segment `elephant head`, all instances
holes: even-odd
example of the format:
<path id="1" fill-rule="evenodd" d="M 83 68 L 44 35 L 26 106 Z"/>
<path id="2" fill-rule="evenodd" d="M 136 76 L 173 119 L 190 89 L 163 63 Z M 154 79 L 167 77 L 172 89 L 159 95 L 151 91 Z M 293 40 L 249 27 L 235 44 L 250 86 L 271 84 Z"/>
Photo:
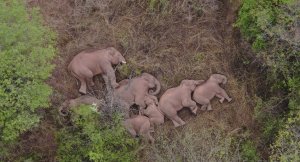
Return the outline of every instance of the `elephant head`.
<path id="1" fill-rule="evenodd" d="M 156 95 L 160 92 L 161 88 L 161 84 L 160 83 L 155 77 L 150 74 L 146 73 L 142 73 L 141 78 L 145 79 L 148 83 L 150 88 L 155 88 L 155 91 L 151 90 L 149 92 L 150 95 Z"/>
<path id="2" fill-rule="evenodd" d="M 119 51 L 112 47 L 110 47 L 106 49 L 108 52 L 111 63 L 115 65 L 120 63 L 125 64 L 126 64 L 126 60 L 125 59 Z"/>
<path id="3" fill-rule="evenodd" d="M 192 91 L 194 91 L 196 87 L 197 86 L 203 83 L 205 81 L 203 80 L 182 80 L 180 84 L 180 86 L 184 86 L 191 90 Z"/>
<path id="4" fill-rule="evenodd" d="M 145 97 L 145 103 L 146 105 L 150 105 L 154 103 L 156 105 L 158 105 L 158 100 L 156 96 L 148 95 L 149 96 Z"/>
<path id="5" fill-rule="evenodd" d="M 227 82 L 227 77 L 223 75 L 219 74 L 213 74 L 210 76 L 210 80 L 216 81 L 218 84 L 223 83 L 221 84 L 226 84 Z"/>
<path id="6" fill-rule="evenodd" d="M 69 100 L 68 100 L 64 102 L 63 103 L 58 109 L 60 115 L 63 116 L 67 116 L 68 114 L 68 109 L 67 111 L 69 104 Z"/>

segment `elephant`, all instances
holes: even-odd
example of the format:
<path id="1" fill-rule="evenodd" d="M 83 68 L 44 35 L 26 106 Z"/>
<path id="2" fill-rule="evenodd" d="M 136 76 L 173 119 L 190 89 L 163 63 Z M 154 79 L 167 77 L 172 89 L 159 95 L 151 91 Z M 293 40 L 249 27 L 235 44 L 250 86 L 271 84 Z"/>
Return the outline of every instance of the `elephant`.
<path id="1" fill-rule="evenodd" d="M 161 96 L 158 107 L 163 113 L 167 117 L 172 120 L 173 123 L 175 127 L 177 127 L 185 124 L 185 123 L 177 114 L 178 111 L 185 107 L 188 107 L 192 112 L 192 113 L 196 115 L 197 109 L 198 108 L 196 104 L 191 98 L 192 93 L 196 87 L 197 86 L 204 82 L 204 80 L 182 80 L 179 86 L 172 88 L 169 89 Z"/>
<path id="2" fill-rule="evenodd" d="M 133 137 L 138 137 L 140 135 L 147 139 L 152 143 L 154 143 L 155 140 L 154 139 L 150 134 L 152 130 L 149 118 L 145 116 L 141 115 L 138 115 L 134 117 L 129 119 L 126 119 L 123 124 L 124 124 L 124 126 Z"/>
<path id="3" fill-rule="evenodd" d="M 207 81 L 206 81 L 202 84 L 196 87 L 196 88 L 193 94 L 193 100 L 202 105 L 201 110 L 205 110 L 207 108 L 208 111 L 211 111 L 212 109 L 210 101 L 215 96 L 219 98 L 220 98 L 220 103 L 224 103 L 222 102 L 226 99 L 229 103 L 232 99 L 233 98 L 230 98 L 224 89 L 219 86 L 219 84 L 226 84 L 227 80 L 226 76 L 219 74 L 212 74 Z"/>
<path id="4" fill-rule="evenodd" d="M 111 86 L 114 88 L 118 86 L 116 82 L 115 72 L 112 66 L 112 65 L 116 65 L 121 63 L 126 64 L 126 60 L 125 59 L 119 51 L 112 47 L 108 47 L 110 48 L 102 49 L 97 49 L 89 51 L 83 51 L 76 55 L 72 60 L 68 66 L 68 69 L 71 74 L 80 81 L 81 85 L 80 86 L 79 92 L 83 94 L 86 94 L 87 88 L 87 83 L 91 83 L 90 84 L 92 87 L 94 84 L 93 80 L 93 76 L 100 74 L 102 74 L 102 75 L 107 85 L 110 81 Z"/>
<path id="5" fill-rule="evenodd" d="M 84 104 L 89 105 L 94 105 L 98 108 L 105 103 L 104 102 L 104 101 L 98 99 L 92 96 L 86 95 L 84 95 L 77 98 L 68 100 L 66 100 L 59 108 L 59 114 L 63 116 L 67 116 L 68 112 L 69 109 L 77 107 L 80 105 Z"/>
<path id="6" fill-rule="evenodd" d="M 151 126 L 155 125 L 153 124 L 159 125 L 164 123 L 164 117 L 163 113 L 159 110 L 157 104 L 158 106 L 157 98 L 154 96 L 156 98 L 146 97 L 145 102 L 147 106 L 147 107 L 144 111 L 144 115 L 148 116 L 150 120 Z"/>
<path id="7" fill-rule="evenodd" d="M 126 79 L 119 82 L 119 87 L 117 87 L 114 91 L 114 95 L 119 99 L 127 106 L 125 106 L 128 111 L 130 107 L 134 104 L 138 105 L 141 111 L 142 111 L 146 108 L 145 99 L 146 97 L 150 97 L 154 98 L 155 97 L 157 101 L 157 98 L 153 95 L 157 95 L 160 92 L 161 86 L 160 82 L 153 76 L 147 73 L 143 73 L 139 76 L 131 79 Z M 155 87 L 155 91 L 151 90 Z"/>

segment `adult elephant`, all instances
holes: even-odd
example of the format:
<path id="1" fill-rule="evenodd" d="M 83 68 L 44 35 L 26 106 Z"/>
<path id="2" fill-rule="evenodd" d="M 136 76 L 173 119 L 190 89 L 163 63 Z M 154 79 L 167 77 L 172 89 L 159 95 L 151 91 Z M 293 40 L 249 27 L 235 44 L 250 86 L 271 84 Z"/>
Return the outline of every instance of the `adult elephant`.
<path id="1" fill-rule="evenodd" d="M 134 104 L 138 105 L 141 111 L 142 110 L 143 111 L 146 107 L 145 101 L 146 97 L 152 97 L 155 101 L 156 97 L 153 95 L 157 95 L 160 92 L 161 86 L 160 82 L 153 76 L 151 74 L 147 73 L 142 73 L 141 76 L 136 77 L 129 80 L 130 79 L 121 80 L 123 81 L 119 82 L 119 87 L 116 88 L 114 92 L 115 96 L 121 100 L 122 102 L 126 104 L 125 108 L 129 110 L 130 106 Z M 155 91 L 152 90 L 155 89 Z"/>
<path id="2" fill-rule="evenodd" d="M 182 80 L 179 86 L 172 88 L 169 89 L 161 96 L 158 107 L 169 119 L 171 119 L 175 127 L 177 127 L 185 124 L 185 123 L 177 114 L 178 111 L 185 107 L 188 107 L 192 112 L 192 113 L 196 115 L 197 109 L 198 108 L 196 104 L 191 98 L 192 93 L 196 87 L 197 86 L 204 82 L 204 80 Z"/>
<path id="3" fill-rule="evenodd" d="M 126 61 L 122 54 L 114 48 L 113 47 L 109 47 L 109 48 L 97 50 L 87 51 L 83 51 L 76 55 L 70 63 L 68 67 L 68 69 L 74 77 L 78 79 L 80 81 L 81 85 L 79 91 L 80 93 L 85 94 L 86 94 L 87 87 L 87 83 L 90 83 L 91 86 L 94 86 L 93 77 L 94 76 L 98 74 L 102 74 L 102 76 L 107 84 L 110 83 L 114 89 L 116 87 L 119 85 L 116 82 L 115 72 L 112 66 L 112 65 L 116 65 L 120 63 L 126 63 Z"/>
<path id="4" fill-rule="evenodd" d="M 210 100 L 214 98 L 214 96 L 220 98 L 220 103 L 224 103 L 222 102 L 226 99 L 229 103 L 232 99 L 232 97 L 231 99 L 223 88 L 221 88 L 219 84 L 226 84 L 227 80 L 226 76 L 219 74 L 212 74 L 208 80 L 204 83 L 197 87 L 196 88 L 193 94 L 193 100 L 202 105 L 201 110 L 205 110 L 207 108 L 208 111 L 212 110 Z"/>

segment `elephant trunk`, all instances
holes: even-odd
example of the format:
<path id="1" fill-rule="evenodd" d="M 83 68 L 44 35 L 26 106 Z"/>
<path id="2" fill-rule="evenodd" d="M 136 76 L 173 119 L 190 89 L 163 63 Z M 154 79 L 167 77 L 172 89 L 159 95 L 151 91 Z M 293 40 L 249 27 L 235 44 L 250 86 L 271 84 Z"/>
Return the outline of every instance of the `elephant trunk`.
<path id="1" fill-rule="evenodd" d="M 222 76 L 223 78 L 222 84 L 224 84 L 224 86 L 227 82 L 227 77 L 226 76 Z"/>
<path id="2" fill-rule="evenodd" d="M 161 86 L 160 82 L 156 79 L 155 78 L 155 83 L 156 87 L 155 85 L 156 90 L 154 91 L 150 90 L 149 93 L 151 95 L 155 95 L 159 94 L 160 90 L 161 90 Z"/>
<path id="3" fill-rule="evenodd" d="M 64 109 L 68 106 L 69 102 L 70 101 L 65 101 L 58 109 L 59 114 L 62 116 L 67 116 L 68 114 L 68 112 Z"/>

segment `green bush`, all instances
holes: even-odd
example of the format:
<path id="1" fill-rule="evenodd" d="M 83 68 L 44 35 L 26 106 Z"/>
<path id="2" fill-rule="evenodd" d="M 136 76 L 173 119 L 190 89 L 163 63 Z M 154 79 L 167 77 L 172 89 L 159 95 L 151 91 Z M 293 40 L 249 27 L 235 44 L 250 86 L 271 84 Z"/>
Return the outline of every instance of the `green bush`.
<path id="1" fill-rule="evenodd" d="M 30 13 L 25 6 L 24 1 L 20 0 L 0 0 L 0 75 L 1 73 L 0 82 L 0 142 L 1 148 L 7 148 L 2 145 L 15 141 L 19 136 L 22 133 L 37 125 L 40 117 L 37 115 L 36 110 L 40 108 L 49 106 L 49 96 L 52 92 L 50 87 L 44 81 L 50 76 L 53 66 L 50 62 L 55 53 L 54 42 L 55 35 L 47 28 L 43 26 L 37 9 L 30 10 Z"/>
<path id="2" fill-rule="evenodd" d="M 275 141 L 272 145 L 272 154 L 269 158 L 274 161 L 299 161 L 299 153 L 300 147 L 298 134 L 292 131 L 298 125 L 299 127 L 299 112 L 300 80 L 300 65 L 299 61 L 300 53 L 300 41 L 295 38 L 297 25 L 299 20 L 300 10 L 299 6 L 300 2 L 295 0 L 244 0 L 241 9 L 240 8 L 238 19 L 235 25 L 240 28 L 242 35 L 251 43 L 253 48 L 257 55 L 268 68 L 268 73 L 267 80 L 272 87 L 270 97 L 266 101 L 259 100 L 258 105 L 255 110 L 255 117 L 263 124 L 262 133 L 268 143 L 275 139 Z M 285 112 L 276 109 L 280 103 L 285 100 L 288 100 L 289 105 Z M 293 114 L 287 117 L 284 115 L 288 113 Z M 272 94 L 282 94 L 280 95 L 274 95 Z M 275 96 L 277 99 L 273 100 Z"/>
<path id="3" fill-rule="evenodd" d="M 300 102 L 293 99 L 290 103 L 289 107 L 293 109 L 289 115 L 284 126 L 278 133 L 277 137 L 275 141 L 272 145 L 271 148 L 272 152 L 270 158 L 271 161 L 285 161 L 283 162 L 290 161 L 300 161 L 300 155 L 299 157 L 300 151 L 300 138 L 299 134 L 300 118 Z"/>
<path id="4" fill-rule="evenodd" d="M 58 150 L 58 155 L 57 159 L 60 161 L 127 161 L 134 161 L 135 157 L 134 151 L 137 145 L 136 140 L 128 136 L 128 134 L 124 128 L 121 124 L 121 118 L 115 114 L 112 122 L 100 122 L 100 115 L 93 110 L 90 106 L 81 106 L 73 110 L 71 118 L 72 126 L 67 127 L 63 128 L 58 134 L 57 137 L 59 145 Z"/>
<path id="5" fill-rule="evenodd" d="M 243 159 L 243 160 L 248 161 L 255 162 L 259 160 L 259 156 L 258 156 L 256 148 L 254 144 L 250 140 L 246 140 L 242 145 L 241 151 L 241 155 Z"/>

